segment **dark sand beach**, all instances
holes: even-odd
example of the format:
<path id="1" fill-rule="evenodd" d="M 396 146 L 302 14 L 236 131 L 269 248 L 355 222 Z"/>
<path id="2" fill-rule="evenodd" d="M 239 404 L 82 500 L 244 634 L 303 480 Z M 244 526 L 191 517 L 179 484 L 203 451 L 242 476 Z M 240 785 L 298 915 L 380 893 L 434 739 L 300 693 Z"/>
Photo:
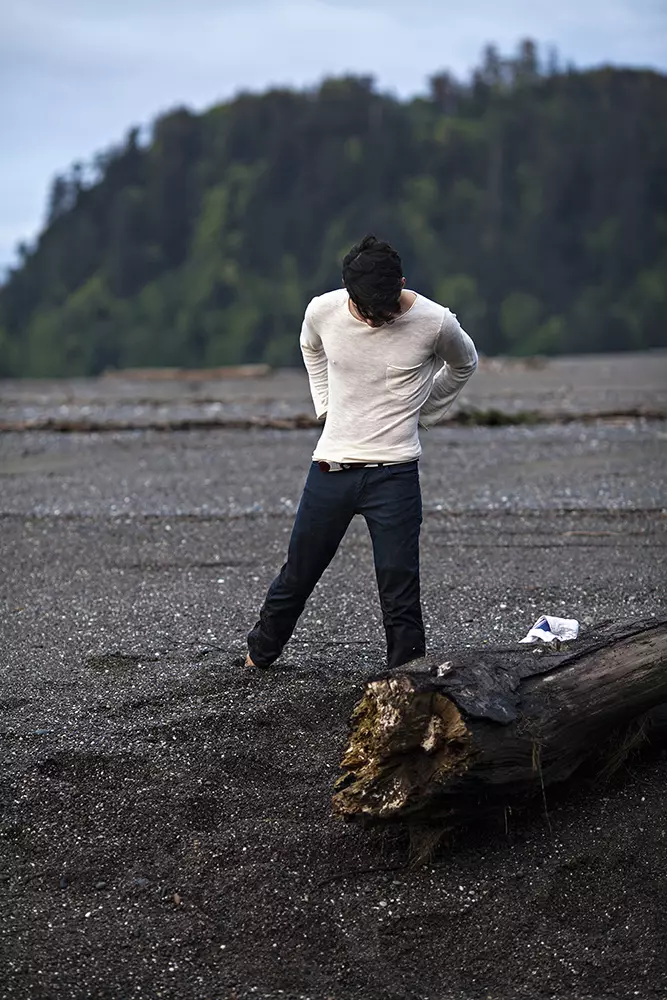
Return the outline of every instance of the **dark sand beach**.
<path id="1" fill-rule="evenodd" d="M 34 428 L 6 431 L 0 439 L 0 654 L 0 999 L 345 1000 L 662 1000 L 667 994 L 667 755 L 657 747 L 630 759 L 608 783 L 578 780 L 549 794 L 546 805 L 465 830 L 421 868 L 411 870 L 403 832 L 358 830 L 331 817 L 330 798 L 346 740 L 349 716 L 367 677 L 382 667 L 383 643 L 369 539 L 357 520 L 307 608 L 293 641 L 271 673 L 241 669 L 245 635 L 283 555 L 317 431 L 268 428 L 165 430 L 174 414 L 224 418 L 309 413 L 306 379 L 291 372 L 259 379 L 197 383 L 102 380 L 0 384 L 0 421 Z M 667 355 L 553 361 L 540 368 L 489 366 L 476 376 L 462 404 L 512 415 L 541 412 L 547 422 L 498 426 L 443 426 L 423 435 L 423 597 L 431 652 L 517 641 L 542 612 L 593 621 L 665 615 Z M 65 434 L 38 428 L 57 415 L 96 420 L 96 431 Z M 132 430 L 103 429 L 122 418 Z M 621 415 L 644 410 L 652 419 Z"/>

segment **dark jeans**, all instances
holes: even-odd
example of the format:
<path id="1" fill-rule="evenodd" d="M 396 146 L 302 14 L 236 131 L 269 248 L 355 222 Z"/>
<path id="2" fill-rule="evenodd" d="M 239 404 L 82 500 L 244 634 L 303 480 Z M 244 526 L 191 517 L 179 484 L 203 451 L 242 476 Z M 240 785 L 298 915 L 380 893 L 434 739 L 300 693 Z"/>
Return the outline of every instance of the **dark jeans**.
<path id="1" fill-rule="evenodd" d="M 292 531 L 286 562 L 269 589 L 257 623 L 248 636 L 248 647 L 251 658 L 257 666 L 268 666 L 277 659 L 291 635 L 309 597 L 334 555 L 354 515 L 361 514 L 366 520 L 372 540 L 376 574 L 387 641 L 388 666 L 395 667 L 425 654 L 425 641 L 420 602 L 419 564 L 419 538 L 422 510 L 418 465 L 416 461 L 398 465 L 323 473 L 315 462 L 311 465 Z"/>

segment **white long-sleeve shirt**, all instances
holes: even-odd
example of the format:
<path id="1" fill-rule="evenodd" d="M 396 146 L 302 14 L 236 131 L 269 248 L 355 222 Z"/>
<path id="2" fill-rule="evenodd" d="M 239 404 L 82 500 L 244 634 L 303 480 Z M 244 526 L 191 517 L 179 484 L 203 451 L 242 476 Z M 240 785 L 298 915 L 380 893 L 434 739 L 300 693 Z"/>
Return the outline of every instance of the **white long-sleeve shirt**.
<path id="1" fill-rule="evenodd" d="M 347 291 L 342 288 L 312 299 L 306 310 L 300 341 L 317 418 L 327 418 L 313 456 L 314 461 L 357 462 L 405 462 L 418 458 L 421 453 L 418 426 L 430 427 L 442 418 L 477 367 L 477 354 L 473 343 L 451 311 L 421 295 L 392 323 L 374 329 L 351 315 Z"/>

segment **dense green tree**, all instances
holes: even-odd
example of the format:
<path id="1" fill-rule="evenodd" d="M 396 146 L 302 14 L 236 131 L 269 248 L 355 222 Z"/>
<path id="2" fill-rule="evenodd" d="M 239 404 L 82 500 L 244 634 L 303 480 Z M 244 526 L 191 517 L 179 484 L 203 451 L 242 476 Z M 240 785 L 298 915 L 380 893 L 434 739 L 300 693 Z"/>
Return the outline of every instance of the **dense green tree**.
<path id="1" fill-rule="evenodd" d="M 396 243 L 403 256 L 409 283 L 454 309 L 483 351 L 521 354 L 638 349 L 665 346 L 667 318 L 667 130 L 658 126 L 667 118 L 667 78 L 659 73 L 606 68 L 586 72 L 564 71 L 553 52 L 544 63 L 535 44 L 526 39 L 509 59 L 491 45 L 467 84 L 444 72 L 431 77 L 428 95 L 403 102 L 378 92 L 369 76 L 329 79 L 307 92 L 276 88 L 262 95 L 243 94 L 198 116 L 182 107 L 161 115 L 146 138 L 134 127 L 119 145 L 55 178 L 48 197 L 46 226 L 33 247 L 20 247 L 19 260 L 0 289 L 0 376 L 93 374 L 110 367 L 158 365 L 211 365 L 264 360 L 276 365 L 298 363 L 298 330 L 308 297 L 339 284 L 339 261 L 353 241 L 371 230 Z"/>

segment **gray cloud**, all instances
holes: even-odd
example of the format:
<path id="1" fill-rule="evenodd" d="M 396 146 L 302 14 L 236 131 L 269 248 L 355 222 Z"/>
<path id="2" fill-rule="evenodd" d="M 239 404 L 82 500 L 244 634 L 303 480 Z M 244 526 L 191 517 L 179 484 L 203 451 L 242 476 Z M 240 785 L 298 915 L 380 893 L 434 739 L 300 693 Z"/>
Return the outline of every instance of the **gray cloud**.
<path id="1" fill-rule="evenodd" d="M 464 76 L 477 61 L 483 45 L 492 40 L 504 51 L 512 50 L 521 37 L 529 36 L 546 45 L 556 45 L 564 58 L 582 66 L 606 62 L 667 68 L 667 6 L 660 0 L 563 0 L 558 4 L 532 0 L 470 0 L 465 4 L 433 0 L 324 0 L 192 0 L 187 4 L 173 0 L 59 0 L 1 0 L 0 67 L 0 128 L 3 140 L 0 182 L 4 196 L 0 213 L 0 262 L 8 261 L 18 240 L 33 236 L 41 221 L 48 183 L 54 173 L 120 139 L 130 125 L 146 122 L 166 108 L 184 103 L 199 109 L 244 89 L 259 90 L 274 84 L 309 85 L 329 74 L 353 72 L 374 74 L 381 87 L 405 96 L 423 89 L 427 76 L 446 67 Z"/>

